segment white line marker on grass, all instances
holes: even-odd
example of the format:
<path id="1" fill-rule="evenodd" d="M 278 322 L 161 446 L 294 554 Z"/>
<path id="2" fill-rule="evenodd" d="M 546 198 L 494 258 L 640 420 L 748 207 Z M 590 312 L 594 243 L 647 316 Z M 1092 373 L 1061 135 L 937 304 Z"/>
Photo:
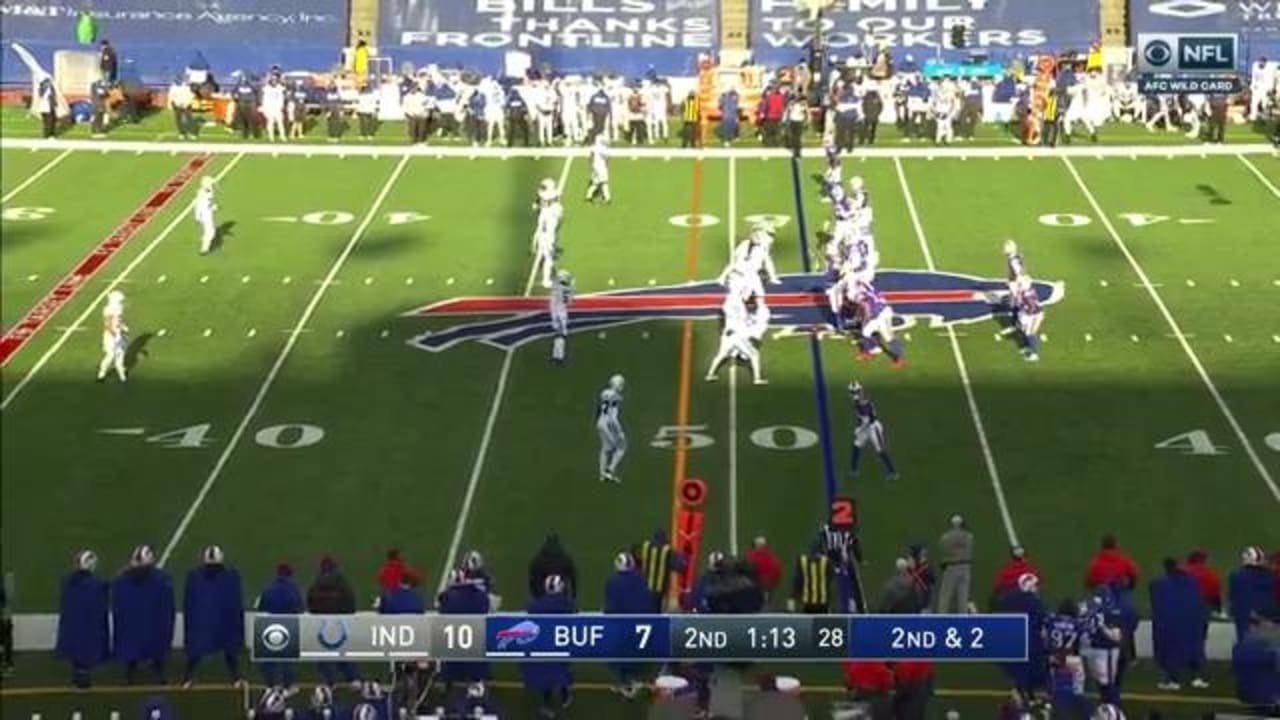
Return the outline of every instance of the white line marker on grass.
<path id="1" fill-rule="evenodd" d="M 282 284 L 289 285 L 292 281 L 292 277 L 290 276 L 284 276 L 282 279 Z"/>
<path id="2" fill-rule="evenodd" d="M 1187 278 L 1186 283 L 1187 287 L 1192 288 L 1196 287 L 1196 282 L 1192 279 Z"/>
<path id="3" fill-rule="evenodd" d="M 159 283 L 163 283 L 167 281 L 167 275 L 163 274 L 161 274 L 161 275 L 157 277 L 156 282 Z"/>
<path id="4" fill-rule="evenodd" d="M 1224 334 L 1223 338 L 1225 342 L 1229 343 L 1233 343 L 1234 339 L 1232 335 L 1228 334 Z"/>
<path id="5" fill-rule="evenodd" d="M 202 284 L 206 284 L 209 280 L 209 275 L 205 274 L 207 275 L 203 275 L 199 278 L 199 282 Z"/>
<path id="6" fill-rule="evenodd" d="M 207 328 L 203 331 L 202 335 L 207 338 L 212 336 L 211 335 L 213 334 L 213 330 L 211 328 Z"/>
<path id="7" fill-rule="evenodd" d="M 0 198 L 0 203 L 6 203 L 25 189 L 36 182 L 68 156 L 73 150 L 67 149 L 53 158 L 38 169 L 29 177 Z"/>
<path id="8" fill-rule="evenodd" d="M 1093 337 L 1091 333 L 1084 333 L 1084 338 L 1086 342 L 1091 342 L 1093 341 Z"/>
<path id="9" fill-rule="evenodd" d="M 504 354 L 485 424 L 459 512 L 458 517 L 442 569 L 438 590 L 443 591 L 447 586 L 449 572 L 455 565 L 485 463 L 503 401 L 514 357 L 514 349 L 507 349 Z M 565 186 L 573 158 L 570 154 L 565 159 L 558 185 L 561 192 Z M 536 267 L 531 265 L 524 291 L 526 297 L 532 293 L 536 275 Z"/>
<path id="10" fill-rule="evenodd" d="M 1252 173 L 1275 197 L 1280 198 L 1280 189 L 1274 184 L 1243 154 L 1236 155 L 1240 160 Z"/>
<path id="11" fill-rule="evenodd" d="M 330 283 L 337 275 L 376 216 L 385 199 L 402 173 L 411 156 L 406 154 L 395 167 L 373 201 L 372 205 L 331 267 L 326 278 L 326 282 L 319 285 L 306 306 L 240 422 L 226 443 L 213 468 L 167 543 L 159 561 L 160 566 L 165 565 L 182 538 L 256 415 L 293 349 L 299 337 L 325 295 Z"/>
<path id="12" fill-rule="evenodd" d="M 1017 534 L 988 439 L 964 358 L 954 330 L 948 327 L 948 334 L 970 414 L 979 442 L 1008 541 L 1011 546 L 1019 545 Z M 928 268 L 932 272 L 936 272 L 936 266 L 933 260 L 919 215 L 910 190 L 901 160 L 895 158 L 894 162 L 909 214 Z"/>
<path id="13" fill-rule="evenodd" d="M 451 276 L 446 279 L 445 285 L 449 286 L 453 285 L 455 282 L 455 278 Z"/>
<path id="14" fill-rule="evenodd" d="M 156 331 L 156 336 L 159 337 L 165 337 L 167 334 L 167 329 L 163 328 L 160 328 L 160 329 Z"/>
<path id="15" fill-rule="evenodd" d="M 250 328 L 247 333 L 247 337 L 252 338 L 256 336 L 257 332 L 256 328 Z"/>
<path id="16" fill-rule="evenodd" d="M 1131 334 L 1130 336 L 1130 340 L 1134 343 L 1138 343 L 1140 340 L 1139 336 L 1135 334 Z"/>
<path id="17" fill-rule="evenodd" d="M 251 281 L 251 276 L 249 275 L 244 275 L 241 279 L 242 284 L 247 284 Z"/>
<path id="18" fill-rule="evenodd" d="M 1147 287 L 1148 294 L 1175 335 L 1196 372 L 1224 416 L 1253 465 L 1275 499 L 1280 503 L 1280 490 L 1267 467 L 1261 460 L 1248 436 L 1221 394 L 1196 353 L 1187 341 L 1180 326 L 1156 289 L 1151 286 L 1149 278 L 1089 189 L 1069 158 L 1064 156 L 1062 160 L 1103 225 L 1134 271 Z"/>
<path id="19" fill-rule="evenodd" d="M 1236 279 L 1233 278 L 1229 280 L 1229 283 L 1231 287 L 1236 288 L 1240 287 L 1240 282 Z"/>
<path id="20" fill-rule="evenodd" d="M 39 275 L 37 274 L 29 274 L 26 279 L 30 282 L 33 282 L 39 279 Z"/>
<path id="21" fill-rule="evenodd" d="M 92 314 L 100 312 L 102 303 L 108 293 L 114 289 L 149 256 L 154 249 L 185 220 L 193 205 L 189 202 L 152 241 L 140 251 L 112 282 L 107 284 L 76 320 L 72 326 L 82 326 Z M 0 405 L 0 410 L 7 409 L 12 402 L 35 376 L 61 348 L 72 334 L 64 332 L 4 398 Z M 218 174 L 214 180 L 220 180 L 236 166 L 245 153 L 238 153 Z M 163 336 L 164 330 L 157 331 L 157 336 Z"/>

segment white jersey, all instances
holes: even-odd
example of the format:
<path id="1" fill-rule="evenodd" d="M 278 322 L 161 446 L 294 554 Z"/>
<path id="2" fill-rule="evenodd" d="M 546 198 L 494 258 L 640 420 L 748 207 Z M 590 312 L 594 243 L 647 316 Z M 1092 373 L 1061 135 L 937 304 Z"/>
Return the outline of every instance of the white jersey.
<path id="1" fill-rule="evenodd" d="M 549 298 L 550 306 L 553 312 L 566 309 L 571 305 L 574 295 L 574 289 L 572 280 L 566 281 L 557 280 L 553 286 Z"/>
<path id="2" fill-rule="evenodd" d="M 591 182 L 596 184 L 607 183 L 609 180 L 609 175 L 607 163 L 607 150 L 602 146 L 597 145 L 592 148 L 591 155 Z"/>
<path id="3" fill-rule="evenodd" d="M 264 115 L 273 116 L 283 114 L 285 102 L 285 90 L 283 86 L 278 84 L 267 84 L 262 89 L 262 111 Z"/>
<path id="4" fill-rule="evenodd" d="M 754 311 L 749 310 L 744 327 L 746 334 L 751 340 L 758 341 L 762 340 L 768 328 L 771 316 L 771 312 L 762 298 L 757 297 Z"/>
<path id="5" fill-rule="evenodd" d="M 197 222 L 204 223 L 212 223 L 215 210 L 217 209 L 212 188 L 205 188 L 203 187 L 198 190 L 195 201 L 194 212 L 194 216 Z"/>
<path id="6" fill-rule="evenodd" d="M 124 352 L 126 326 L 123 319 L 123 307 L 119 305 L 108 304 L 103 310 L 103 326 L 102 343 L 104 352 L 109 353 Z"/>
<path id="7" fill-rule="evenodd" d="M 621 413 L 622 395 L 611 387 L 606 387 L 600 393 L 596 411 L 596 424 L 599 429 L 617 433 L 621 433 Z"/>

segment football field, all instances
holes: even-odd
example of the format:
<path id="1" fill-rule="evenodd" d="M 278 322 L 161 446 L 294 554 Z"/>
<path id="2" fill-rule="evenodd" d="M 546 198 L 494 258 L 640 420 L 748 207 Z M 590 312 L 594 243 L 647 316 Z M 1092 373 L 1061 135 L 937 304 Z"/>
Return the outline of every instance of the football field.
<path id="1" fill-rule="evenodd" d="M 1036 281 L 1053 284 L 1040 363 L 1026 363 L 989 308 L 958 301 L 901 329 L 908 366 L 855 362 L 849 341 L 776 316 L 762 351 L 768 385 L 753 386 L 745 366 L 702 380 L 721 333 L 713 312 L 671 312 L 669 306 L 708 296 L 734 245 L 760 220 L 778 227 L 772 256 L 783 276 L 803 276 L 829 211 L 817 192 L 822 161 L 748 152 L 612 158 L 612 205 L 583 201 L 590 170 L 584 154 L 470 158 L 463 149 L 442 154 L 254 152 L 236 145 L 200 147 L 210 153 L 13 147 L 3 149 L 2 310 L 4 329 L 1 538 L 20 613 L 56 612 L 58 581 L 76 550 L 91 547 L 113 571 L 137 543 L 153 544 L 172 573 L 185 573 L 208 543 L 221 545 L 254 594 L 285 561 L 309 584 L 321 554 L 333 554 L 364 599 L 376 595 L 374 573 L 388 548 L 395 547 L 435 585 L 466 549 L 482 552 L 510 609 L 524 606 L 526 566 L 547 532 L 557 532 L 578 564 L 583 608 L 598 608 L 614 554 L 661 528 L 671 533 L 678 481 L 697 476 L 708 486 L 700 551 L 741 552 L 763 533 L 790 569 L 837 495 L 856 498 L 871 597 L 910 543 L 934 544 L 952 512 L 962 514 L 977 537 L 974 597 L 980 607 L 1010 544 L 1022 544 L 1044 575 L 1046 601 L 1082 592 L 1084 566 L 1107 531 L 1153 576 L 1164 558 L 1202 545 L 1224 572 L 1245 545 L 1280 546 L 1280 157 L 1191 150 L 1132 153 L 913 152 L 846 159 L 845 176 L 862 175 L 871 194 L 881 265 L 908 295 L 1003 281 L 1002 240 L 1016 238 Z M 633 298 L 637 313 L 576 313 L 565 366 L 553 365 L 542 319 L 470 314 L 482 306 L 499 311 L 546 294 L 531 268 L 532 194 L 545 176 L 565 185 L 561 264 L 572 272 L 583 308 L 598 293 Z M 613 372 L 627 377 L 623 419 L 630 445 L 617 485 L 598 482 L 594 398 Z M 848 471 L 852 422 L 846 387 L 857 378 L 875 399 L 901 479 L 889 483 L 871 452 L 854 480 Z M 102 299 L 111 288 L 126 293 L 130 379 L 96 384 Z M 220 243 L 203 257 L 189 207 L 201 175 L 218 177 Z M 507 298 L 490 304 L 441 302 L 475 297 Z"/>

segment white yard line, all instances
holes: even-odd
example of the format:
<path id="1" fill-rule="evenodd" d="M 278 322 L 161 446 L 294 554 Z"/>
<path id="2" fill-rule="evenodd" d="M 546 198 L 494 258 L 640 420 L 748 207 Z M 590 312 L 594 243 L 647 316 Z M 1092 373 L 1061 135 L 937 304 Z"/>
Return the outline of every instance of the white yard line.
<path id="1" fill-rule="evenodd" d="M 737 557 L 739 548 L 738 509 L 738 457 L 737 362 L 730 363 L 728 419 L 729 433 L 728 454 L 729 490 L 729 554 Z M 728 224 L 727 241 L 728 261 L 732 261 L 736 238 L 737 203 L 736 198 L 736 158 L 729 157 Z"/>
<path id="2" fill-rule="evenodd" d="M 494 430 L 503 402 L 516 348 L 512 347 L 505 352 L 478 449 L 453 534 L 442 570 L 438 589 L 441 593 L 447 588 L 449 572 L 455 565 L 468 522 L 474 500 L 485 465 Z M 559 190 L 563 196 L 574 154 L 566 155 L 558 183 Z M 531 295 L 535 282 L 537 266 L 536 260 L 531 265 L 523 293 L 526 297 Z"/>
<path id="3" fill-rule="evenodd" d="M 19 193 L 34 183 L 50 170 L 71 154 L 72 149 L 66 149 L 41 167 L 24 181 L 0 198 L 0 202 L 6 203 Z"/>
<path id="4" fill-rule="evenodd" d="M 1198 356 L 1190 345 L 1185 334 L 1149 278 L 1100 205 L 1069 158 L 1063 158 L 1064 163 L 1081 191 L 1147 291 L 1150 297 L 1159 310 L 1208 391 L 1235 434 L 1250 460 L 1276 500 L 1280 502 L 1280 488 L 1254 448 L 1243 428 L 1219 391 Z"/>
<path id="5" fill-rule="evenodd" d="M 992 487 L 1010 546 L 1015 546 L 1020 544 L 981 415 L 964 358 L 954 329 L 948 326 L 947 333 L 965 394 L 969 411 L 979 442 Z M 932 272 L 936 271 L 936 266 L 900 160 L 895 158 L 895 166 L 910 217 L 928 268 Z"/>
<path id="6" fill-rule="evenodd" d="M 385 199 L 402 173 L 410 158 L 406 155 L 401 158 L 375 198 L 370 208 L 344 248 L 332 265 L 326 277 L 326 282 L 319 285 L 292 330 L 283 347 L 259 388 L 248 409 L 224 447 L 213 468 L 166 545 L 159 561 L 160 566 L 165 565 L 182 538 L 255 417 L 302 333 L 335 278 L 377 215 Z"/>
<path id="7" fill-rule="evenodd" d="M 1275 197 L 1280 198 L 1280 189 L 1264 174 L 1243 154 L 1238 154 L 1237 157 L 1259 180 Z"/>
<path id="8" fill-rule="evenodd" d="M 127 277 L 133 271 L 185 220 L 193 205 L 189 203 L 115 278 L 106 284 L 98 295 L 70 325 L 66 327 L 54 343 L 13 387 L 0 403 L 0 411 L 5 410 L 35 376 L 65 344 L 75 330 L 83 325 L 93 313 L 98 312 L 107 294 L 123 283 L 128 282 Z M 231 159 L 214 178 L 219 181 L 236 166 L 244 155 L 240 154 Z"/>

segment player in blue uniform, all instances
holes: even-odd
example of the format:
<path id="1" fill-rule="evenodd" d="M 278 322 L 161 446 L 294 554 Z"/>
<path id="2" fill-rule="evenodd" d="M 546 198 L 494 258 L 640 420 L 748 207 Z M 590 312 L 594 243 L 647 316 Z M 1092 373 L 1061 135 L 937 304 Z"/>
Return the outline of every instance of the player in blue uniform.
<path id="1" fill-rule="evenodd" d="M 1120 696 L 1119 684 L 1121 645 L 1123 637 L 1121 612 L 1109 587 L 1101 587 L 1096 589 L 1087 604 L 1083 620 L 1086 646 L 1083 651 L 1087 672 L 1099 686 L 1099 693 L 1104 703 L 1119 704 Z"/>
<path id="2" fill-rule="evenodd" d="M 1014 301 L 1014 319 L 1023 344 L 1022 352 L 1026 361 L 1036 363 L 1039 359 L 1040 346 L 1039 331 L 1044 319 L 1044 311 L 1037 293 L 1029 277 L 1025 276 L 1014 283 L 1015 290 Z"/>
<path id="3" fill-rule="evenodd" d="M 902 368 L 905 364 L 904 353 L 901 342 L 893 334 L 893 311 L 880 293 L 871 284 L 862 284 L 856 292 L 854 302 L 854 317 L 860 329 L 858 345 L 857 361 L 868 361 L 871 357 L 871 350 L 878 345 L 890 357 L 895 368 Z"/>
<path id="4" fill-rule="evenodd" d="M 1086 720 L 1090 714 L 1090 708 L 1084 694 L 1085 686 L 1085 673 L 1080 651 L 1081 640 L 1085 629 L 1076 604 L 1072 599 L 1066 599 L 1059 606 L 1057 612 L 1046 616 L 1041 629 L 1042 641 L 1049 661 L 1049 689 L 1052 706 L 1067 716 Z"/>
<path id="5" fill-rule="evenodd" d="M 855 422 L 853 444 L 851 456 L 850 471 L 851 478 L 856 480 L 862 449 L 865 445 L 870 444 L 877 454 L 883 464 L 887 479 L 892 482 L 897 480 L 899 476 L 887 449 L 883 425 L 878 418 L 876 409 L 862 385 L 855 380 L 849 386 Z"/>

